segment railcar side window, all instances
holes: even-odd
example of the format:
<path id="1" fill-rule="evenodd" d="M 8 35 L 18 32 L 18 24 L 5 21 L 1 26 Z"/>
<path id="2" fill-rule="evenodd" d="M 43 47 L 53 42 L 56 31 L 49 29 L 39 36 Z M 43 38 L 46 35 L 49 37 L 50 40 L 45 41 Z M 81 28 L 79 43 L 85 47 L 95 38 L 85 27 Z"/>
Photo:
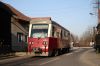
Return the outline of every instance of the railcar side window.
<path id="1" fill-rule="evenodd" d="M 53 32 L 52 30 L 52 36 L 56 38 L 61 38 L 61 29 L 57 27 L 53 26 L 53 30 L 52 28 Z"/>
<path id="2" fill-rule="evenodd" d="M 54 34 L 55 30 L 54 32 L 54 27 L 53 25 L 52 31 L 52 35 L 54 38 Z"/>
<path id="3" fill-rule="evenodd" d="M 57 37 L 61 37 L 58 35 L 61 33 L 57 32 L 56 36 L 57 34 Z"/>
<path id="4" fill-rule="evenodd" d="M 61 34 L 60 32 L 61 38 L 63 38 L 62 31 L 61 29 Z"/>

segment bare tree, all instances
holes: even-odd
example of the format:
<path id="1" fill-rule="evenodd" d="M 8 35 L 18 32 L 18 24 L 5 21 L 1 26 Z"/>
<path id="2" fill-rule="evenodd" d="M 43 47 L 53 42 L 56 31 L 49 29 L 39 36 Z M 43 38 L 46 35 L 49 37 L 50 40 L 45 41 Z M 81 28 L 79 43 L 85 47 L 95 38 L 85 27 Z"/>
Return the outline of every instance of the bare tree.
<path id="1" fill-rule="evenodd" d="M 88 27 L 88 28 L 83 34 L 80 39 L 80 46 L 87 46 L 85 47 L 90 46 L 90 42 L 93 41 L 94 41 L 95 31 L 96 31 L 94 27 Z"/>

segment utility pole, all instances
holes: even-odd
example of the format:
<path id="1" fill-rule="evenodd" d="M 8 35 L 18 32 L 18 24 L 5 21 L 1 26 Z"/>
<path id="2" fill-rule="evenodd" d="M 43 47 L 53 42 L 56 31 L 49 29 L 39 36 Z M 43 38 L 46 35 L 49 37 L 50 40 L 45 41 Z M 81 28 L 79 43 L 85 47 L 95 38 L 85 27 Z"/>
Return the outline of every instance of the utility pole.
<path id="1" fill-rule="evenodd" d="M 97 21 L 99 25 L 100 21 L 100 0 L 95 0 L 95 2 L 93 4 L 97 5 L 93 8 L 96 8 L 96 14 L 92 13 L 89 14 L 91 15 L 96 15 L 98 20 L 99 21 Z"/>
<path id="2" fill-rule="evenodd" d="M 97 8 L 97 13 L 98 17 L 97 15 L 98 22 L 97 29 L 97 33 L 100 34 L 100 0 L 96 0 Z"/>
<path id="3" fill-rule="evenodd" d="M 100 0 L 97 0 L 97 5 L 98 17 L 98 25 L 100 22 Z"/>

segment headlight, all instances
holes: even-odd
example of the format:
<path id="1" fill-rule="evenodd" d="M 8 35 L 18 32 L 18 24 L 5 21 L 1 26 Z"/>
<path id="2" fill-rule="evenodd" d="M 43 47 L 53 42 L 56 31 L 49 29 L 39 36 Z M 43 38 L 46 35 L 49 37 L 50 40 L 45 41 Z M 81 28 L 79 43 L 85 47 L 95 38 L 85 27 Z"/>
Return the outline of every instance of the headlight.
<path id="1" fill-rule="evenodd" d="M 43 41 L 43 44 L 46 45 L 49 43 L 47 41 Z"/>
<path id="2" fill-rule="evenodd" d="M 34 44 L 34 42 L 29 42 L 29 44 Z"/>
<path id="3" fill-rule="evenodd" d="M 31 43 L 34 44 L 34 42 Z"/>
<path id="4" fill-rule="evenodd" d="M 44 46 L 39 48 L 44 49 L 46 49 L 44 48 L 48 49 L 48 45 L 47 47 Z"/>
<path id="5" fill-rule="evenodd" d="M 28 43 L 31 44 L 31 42 Z"/>

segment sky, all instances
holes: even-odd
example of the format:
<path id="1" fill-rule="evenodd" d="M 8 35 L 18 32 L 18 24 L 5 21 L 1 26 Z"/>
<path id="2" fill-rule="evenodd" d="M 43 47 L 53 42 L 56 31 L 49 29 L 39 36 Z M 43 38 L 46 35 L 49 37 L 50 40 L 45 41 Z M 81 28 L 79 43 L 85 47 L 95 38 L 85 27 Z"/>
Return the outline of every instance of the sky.
<path id="1" fill-rule="evenodd" d="M 9 4 L 15 8 L 19 11 L 23 13 L 25 15 L 32 18 L 37 17 L 51 17 L 53 21 L 54 20 L 55 21 L 67 29 L 72 33 L 76 35 L 80 36 L 86 31 L 88 27 L 95 26 L 96 26 L 97 22 L 97 18 L 96 15 L 91 15 L 88 13 L 94 13 L 96 9 L 92 8 L 94 7 L 93 2 L 93 0 L 1 0 L 4 2 Z"/>

